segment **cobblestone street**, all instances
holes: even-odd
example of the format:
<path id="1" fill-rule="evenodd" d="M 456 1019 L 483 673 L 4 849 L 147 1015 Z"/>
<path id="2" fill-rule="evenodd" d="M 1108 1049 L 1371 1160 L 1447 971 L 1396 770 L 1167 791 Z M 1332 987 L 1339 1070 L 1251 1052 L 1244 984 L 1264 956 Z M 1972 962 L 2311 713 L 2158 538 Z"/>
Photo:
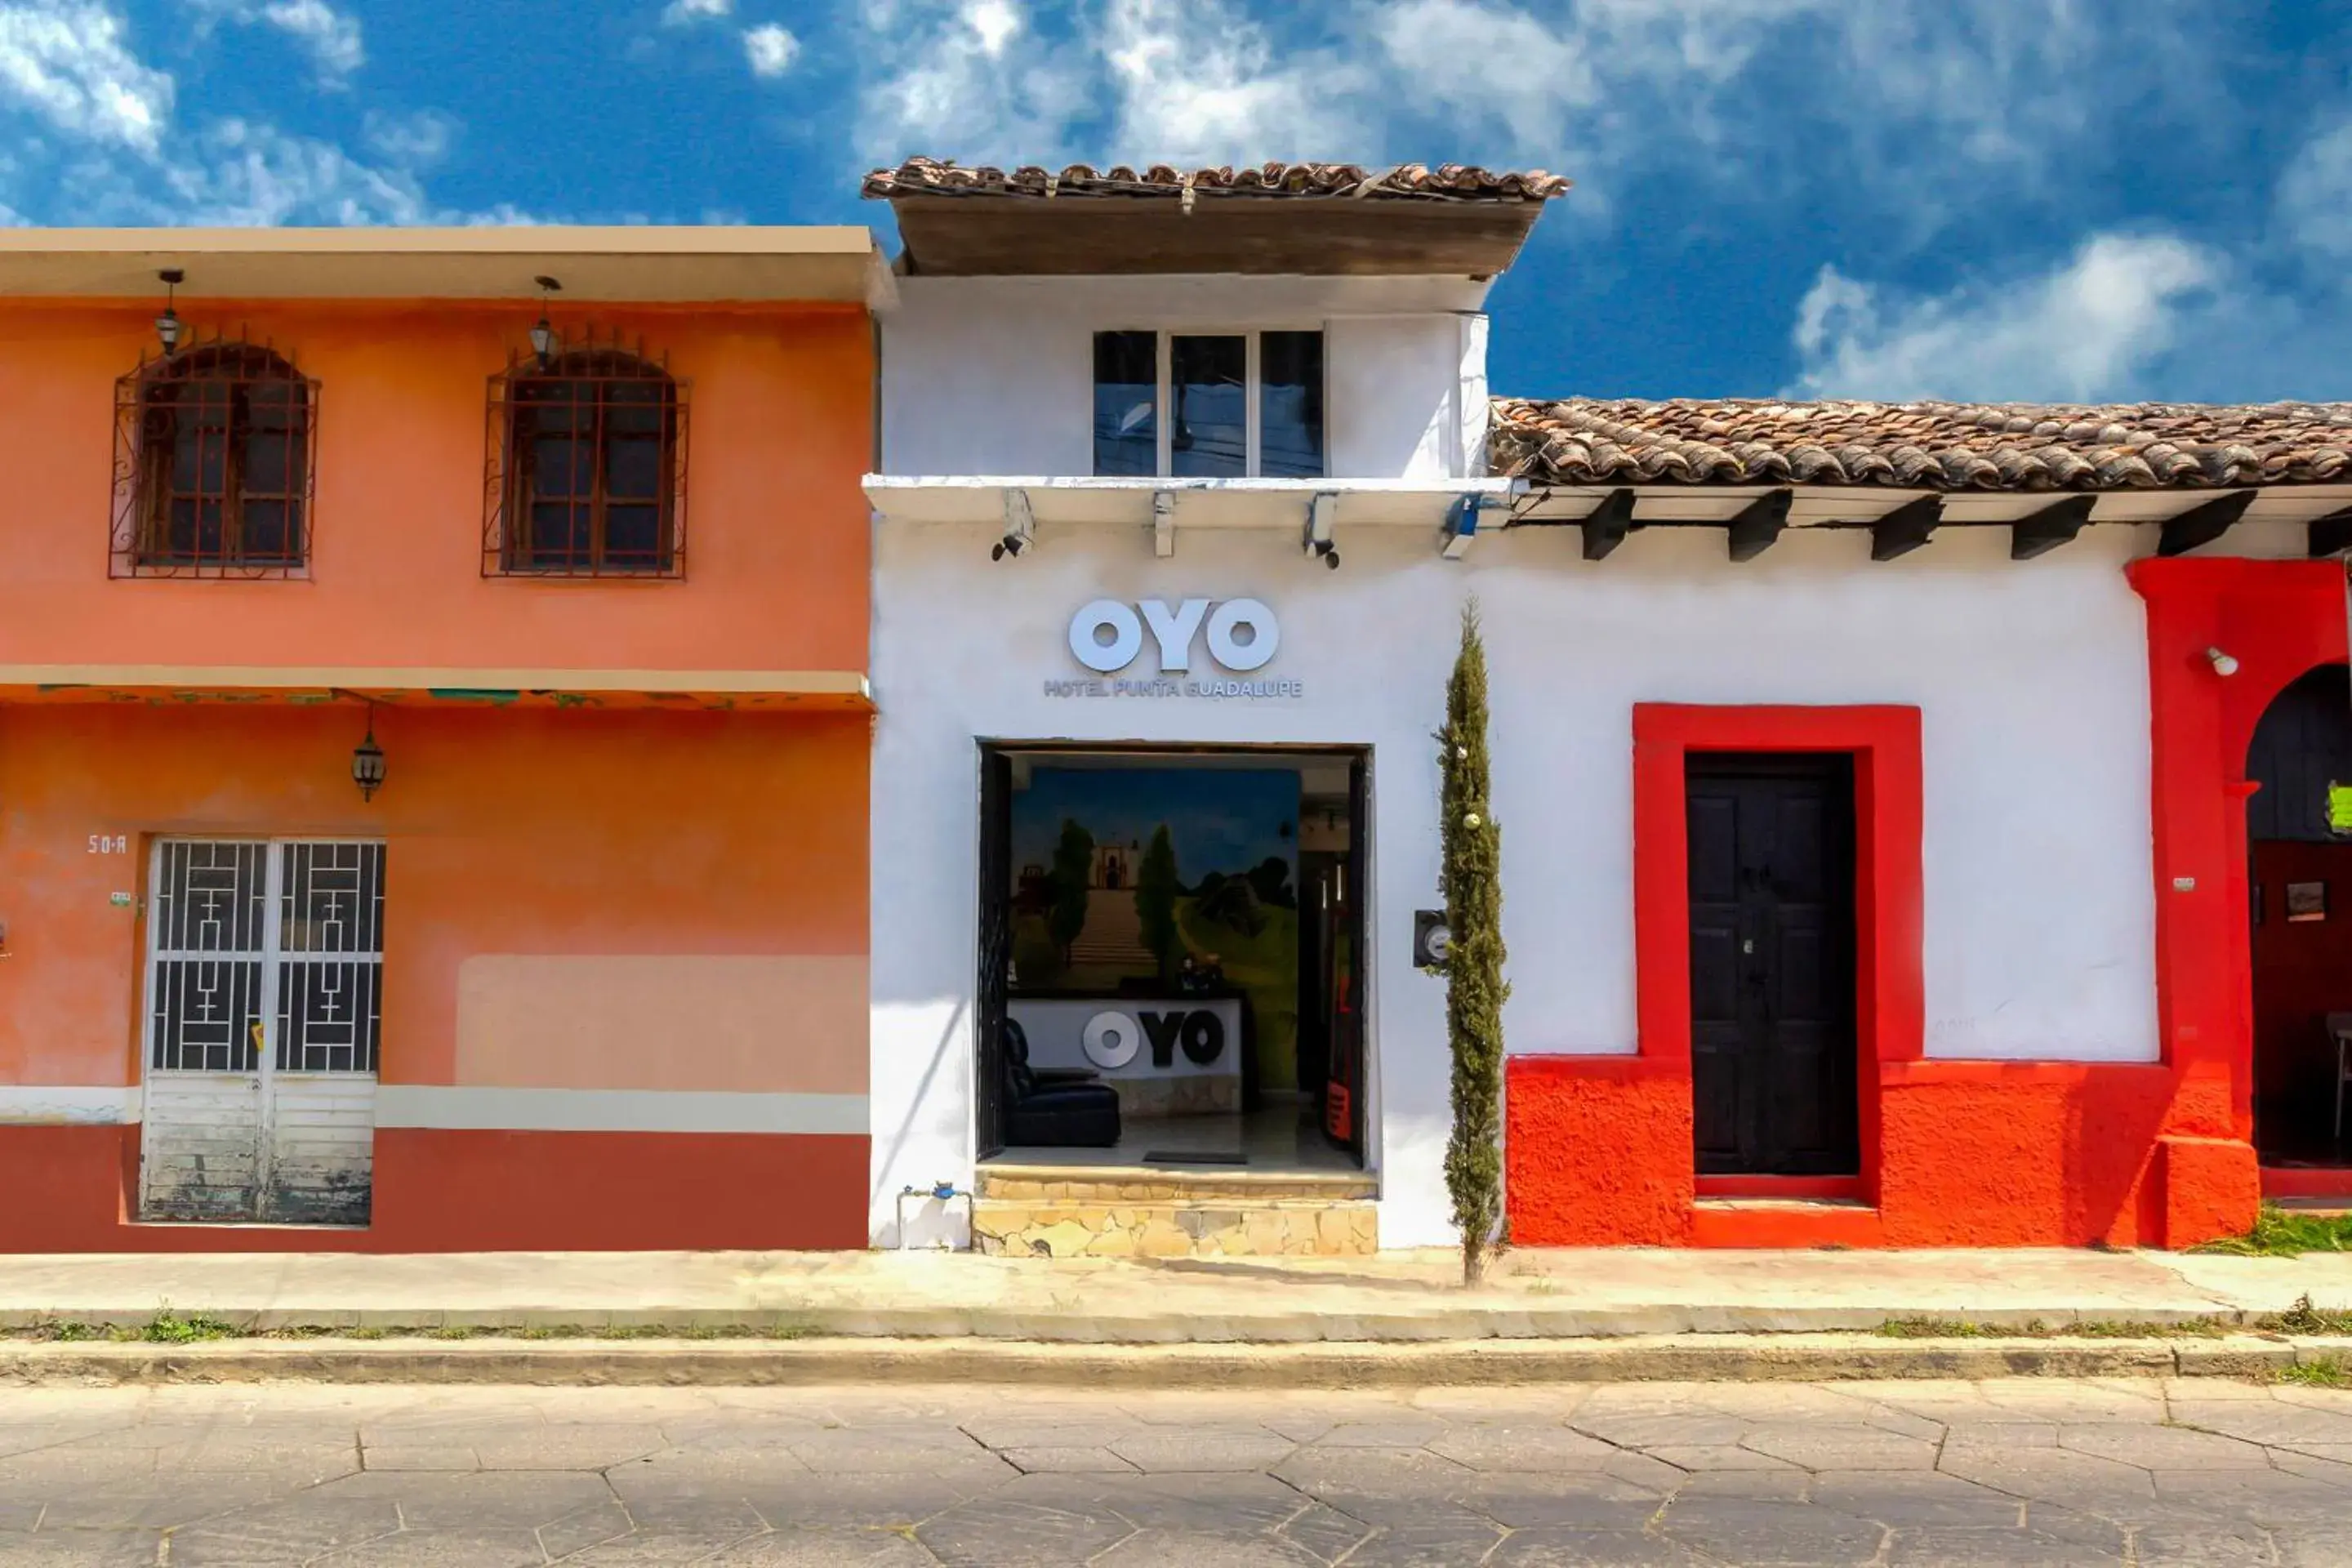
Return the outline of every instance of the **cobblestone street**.
<path id="1" fill-rule="evenodd" d="M 1031 1394 L 998 1389 L 601 1389 L 233 1387 L 0 1392 L 0 1564 L 571 1563 L 1380 1564 L 2343 1563 L 2352 1561 L 2352 1392 L 2196 1381 L 1641 1384 L 1356 1394 Z"/>

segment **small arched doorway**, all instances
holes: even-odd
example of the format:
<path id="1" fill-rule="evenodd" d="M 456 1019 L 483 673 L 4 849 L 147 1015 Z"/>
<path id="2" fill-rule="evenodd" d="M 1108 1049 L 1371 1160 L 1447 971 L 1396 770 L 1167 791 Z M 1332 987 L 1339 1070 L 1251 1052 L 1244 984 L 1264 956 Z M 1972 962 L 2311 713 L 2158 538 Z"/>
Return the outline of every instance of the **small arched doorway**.
<path id="1" fill-rule="evenodd" d="M 2330 1014 L 2352 1014 L 2352 837 L 2330 828 L 2330 786 L 2352 784 L 2352 668 L 2333 662 L 2311 669 L 2280 693 L 2265 710 L 2248 749 L 2246 777 L 2258 787 L 2247 803 L 2253 1031 L 2255 1142 L 2264 1166 L 2352 1166 L 2352 1087 L 2344 1088 L 2339 1116 L 2339 1079 L 2345 1065 L 2329 1025 Z"/>

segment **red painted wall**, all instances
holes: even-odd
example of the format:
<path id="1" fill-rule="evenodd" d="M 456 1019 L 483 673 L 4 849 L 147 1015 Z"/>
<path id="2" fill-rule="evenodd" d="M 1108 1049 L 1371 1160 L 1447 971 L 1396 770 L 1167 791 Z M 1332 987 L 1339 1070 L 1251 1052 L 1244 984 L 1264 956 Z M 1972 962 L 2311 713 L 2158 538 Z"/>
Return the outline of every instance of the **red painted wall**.
<path id="1" fill-rule="evenodd" d="M 457 1252 L 488 1250 L 776 1249 L 865 1247 L 869 1140 L 863 1136 L 705 1135 L 381 1129 L 376 1135 L 374 1214 L 366 1229 L 132 1225 L 128 1216 L 135 1186 L 140 1130 L 135 1126 L 17 1126 L 0 1130 L 0 1253 L 236 1251 Z"/>
<path id="2" fill-rule="evenodd" d="M 2243 760 L 2257 721 L 2273 696 L 2313 666 L 2347 658 L 2345 577 L 2334 563 L 2181 559 L 2136 562 L 2128 571 L 2148 608 L 2160 1063 L 2140 1065 L 1926 1060 L 1921 1054 L 1918 714 L 1906 710 L 1636 708 L 1633 727 L 1639 1055 L 1629 1058 L 1514 1057 L 1507 1065 L 1507 1204 L 1513 1241 L 1522 1245 L 2189 1245 L 2246 1227 L 2262 1194 L 2250 1134 L 2253 1044 Z M 1691 749 L 1856 751 L 1864 1200 L 1870 1210 L 1800 1222 L 1782 1213 L 1702 1208 L 1693 1199 L 1683 755 Z M 2206 654 L 2217 647 L 2240 661 L 2235 676 L 2220 678 Z"/>

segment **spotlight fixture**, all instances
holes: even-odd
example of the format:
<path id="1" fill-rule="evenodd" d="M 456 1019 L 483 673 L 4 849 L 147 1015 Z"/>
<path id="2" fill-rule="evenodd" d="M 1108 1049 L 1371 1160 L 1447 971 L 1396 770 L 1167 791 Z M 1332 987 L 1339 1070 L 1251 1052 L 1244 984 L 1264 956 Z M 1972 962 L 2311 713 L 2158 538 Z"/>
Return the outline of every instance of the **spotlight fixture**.
<path id="1" fill-rule="evenodd" d="M 530 340 L 542 369 L 548 366 L 560 344 L 560 339 L 551 323 L 547 311 L 549 296 L 562 289 L 561 282 L 551 276 L 536 276 L 534 281 L 540 289 L 541 308 L 541 315 L 530 332 Z"/>
<path id="2" fill-rule="evenodd" d="M 2241 665 L 2238 659 L 2217 647 L 2210 647 L 2206 651 L 2205 656 L 2218 677 L 2227 678 L 2238 673 Z"/>
<path id="3" fill-rule="evenodd" d="M 1009 557 L 1016 559 L 1034 542 L 1034 513 L 1027 492 L 1019 489 L 1007 489 L 1003 498 L 1004 531 L 991 551 L 992 561 L 1002 562 Z"/>
<path id="4" fill-rule="evenodd" d="M 176 286 L 184 279 L 184 271 L 179 268 L 166 268 L 159 271 L 158 278 L 167 285 L 167 302 L 162 312 L 155 318 L 154 326 L 161 342 L 164 357 L 168 358 L 174 353 L 183 335 L 184 328 L 174 308 Z"/>

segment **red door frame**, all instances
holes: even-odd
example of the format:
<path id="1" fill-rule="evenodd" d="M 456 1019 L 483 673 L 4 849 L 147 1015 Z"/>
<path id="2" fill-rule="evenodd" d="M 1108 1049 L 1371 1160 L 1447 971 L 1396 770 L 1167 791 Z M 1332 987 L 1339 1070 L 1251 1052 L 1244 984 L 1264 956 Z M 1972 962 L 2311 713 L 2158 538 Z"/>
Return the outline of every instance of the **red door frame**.
<path id="1" fill-rule="evenodd" d="M 2246 800 L 2254 789 L 2244 773 L 2248 748 L 2263 713 L 2280 692 L 2313 668 L 2347 659 L 2346 568 L 2334 561 L 2267 561 L 2235 558 L 2141 559 L 2127 567 L 2130 583 L 2147 603 L 2150 674 L 2158 995 L 2163 1054 L 2185 1086 L 2200 1085 L 2226 1106 L 2226 1125 L 2200 1131 L 2243 1142 L 2251 1140 L 2253 1032 Z M 2221 676 L 2211 655 L 2216 650 L 2236 661 L 2232 674 Z M 2289 1184 L 2264 1173 L 2264 1191 L 2286 1196 Z"/>
<path id="2" fill-rule="evenodd" d="M 1639 1054 L 1690 1086 L 1692 1044 L 1685 777 L 1691 752 L 1815 752 L 1850 753 L 1854 759 L 1857 1089 L 1862 1172 L 1850 1191 L 1794 1193 L 1770 1179 L 1708 1178 L 1695 1184 L 1706 1196 L 1853 1196 L 1876 1205 L 1881 1165 L 1879 1091 L 1882 1063 L 1918 1060 L 1924 1049 L 1922 838 L 1924 816 L 1920 710 L 1913 706 L 1708 706 L 1643 703 L 1633 707 L 1633 848 Z"/>

